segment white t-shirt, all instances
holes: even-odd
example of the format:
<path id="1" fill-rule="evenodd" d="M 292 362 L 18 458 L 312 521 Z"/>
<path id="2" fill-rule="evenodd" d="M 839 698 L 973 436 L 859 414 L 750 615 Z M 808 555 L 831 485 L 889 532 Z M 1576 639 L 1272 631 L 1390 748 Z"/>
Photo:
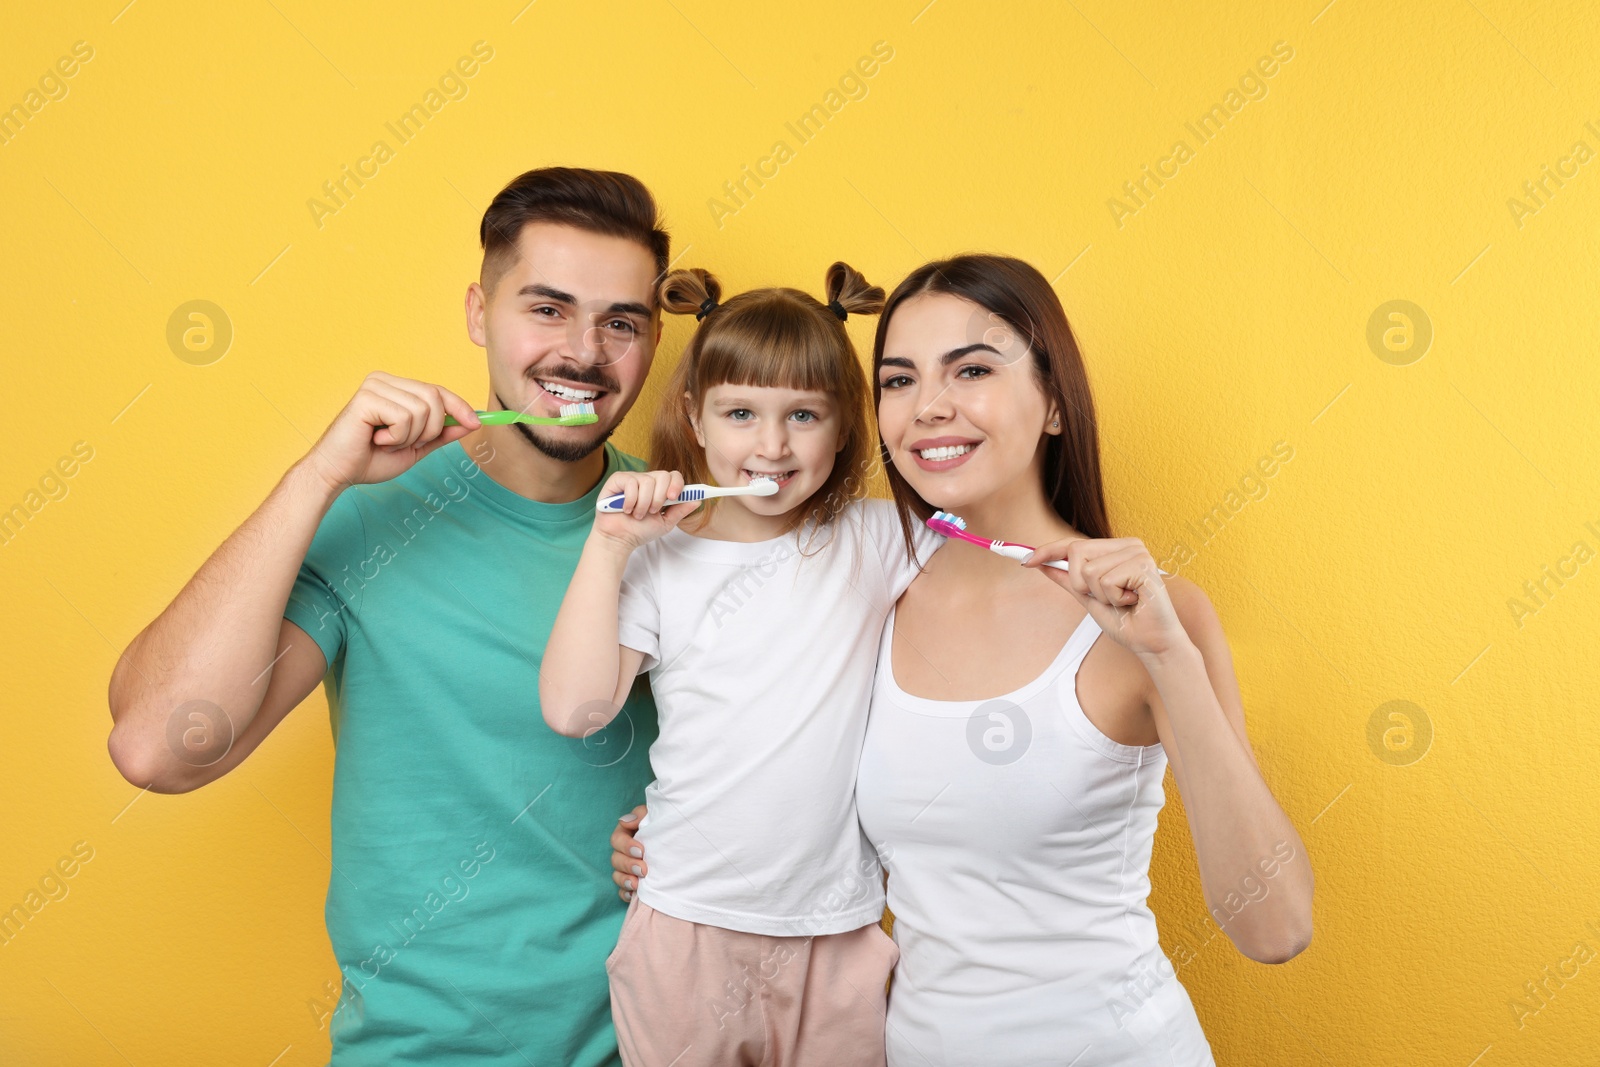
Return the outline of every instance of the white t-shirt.
<path id="1" fill-rule="evenodd" d="M 619 643 L 644 653 L 661 727 L 649 756 L 657 779 L 646 790 L 648 813 L 637 832 L 651 867 L 637 889 L 641 902 L 676 918 L 768 936 L 819 935 L 849 931 L 878 920 L 884 904 L 879 859 L 858 825 L 854 792 L 881 634 L 888 611 L 943 539 L 918 524 L 915 540 L 918 563 L 909 559 L 898 517 L 890 501 L 855 501 L 831 524 L 756 543 L 710 540 L 675 530 L 634 552 L 624 573 L 619 618 Z"/>

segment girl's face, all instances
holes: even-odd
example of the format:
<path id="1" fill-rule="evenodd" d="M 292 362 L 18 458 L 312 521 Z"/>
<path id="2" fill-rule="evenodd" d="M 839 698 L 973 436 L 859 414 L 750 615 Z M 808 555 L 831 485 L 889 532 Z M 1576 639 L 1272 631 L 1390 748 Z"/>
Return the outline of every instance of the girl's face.
<path id="1" fill-rule="evenodd" d="M 707 389 L 698 416 L 692 420 L 697 441 L 704 449 L 713 480 L 721 486 L 744 486 L 760 475 L 773 478 L 780 487 L 776 496 L 727 498 L 721 506 L 739 505 L 762 517 L 779 517 L 806 502 L 826 481 L 845 442 L 841 438 L 842 418 L 834 401 L 827 393 L 784 388 L 722 384 Z"/>
<path id="2" fill-rule="evenodd" d="M 878 413 L 879 430 L 897 470 L 920 497 L 937 508 L 957 513 L 1012 487 L 1039 493 L 1045 435 L 1061 432 L 1048 424 L 1059 416 L 1039 385 L 1029 348 L 1011 327 L 979 305 L 951 294 L 927 293 L 906 300 L 895 308 L 888 328 L 878 378 L 881 391 Z"/>

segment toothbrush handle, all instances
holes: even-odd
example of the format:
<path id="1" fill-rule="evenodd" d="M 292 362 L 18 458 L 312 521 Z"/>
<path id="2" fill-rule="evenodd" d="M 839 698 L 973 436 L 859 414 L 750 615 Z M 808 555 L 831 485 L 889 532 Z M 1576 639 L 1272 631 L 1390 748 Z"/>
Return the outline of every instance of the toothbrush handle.
<path id="1" fill-rule="evenodd" d="M 689 502 L 697 502 L 706 498 L 709 494 L 704 487 L 696 486 L 686 487 L 677 498 L 663 502 L 663 507 Z M 597 500 L 596 511 L 599 513 L 621 513 L 626 495 L 619 493 Z"/>
<path id="2" fill-rule="evenodd" d="M 1019 561 L 1024 560 L 1034 549 L 1027 546 L 1005 542 L 994 542 L 991 549 L 1000 554 Z M 1054 568 L 1065 572 L 1069 571 L 1069 564 L 1064 560 L 1045 562 L 1042 566 Z M 1171 577 L 1170 573 L 1158 567 L 1158 573 L 1165 577 Z"/>

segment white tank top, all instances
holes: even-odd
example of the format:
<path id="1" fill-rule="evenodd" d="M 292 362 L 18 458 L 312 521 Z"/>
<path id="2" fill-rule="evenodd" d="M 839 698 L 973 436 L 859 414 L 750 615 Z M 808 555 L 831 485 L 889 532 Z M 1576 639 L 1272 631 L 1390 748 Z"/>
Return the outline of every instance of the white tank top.
<path id="1" fill-rule="evenodd" d="M 1084 715 L 1076 695 L 1076 672 L 1102 630 L 1087 614 L 1044 673 L 1014 692 L 986 700 L 939 701 L 906 694 L 894 680 L 891 654 L 895 615 L 885 624 L 857 789 L 859 820 L 889 870 L 888 901 L 901 954 L 891 989 L 886 1025 L 889 1067 L 981 1065 L 1075 1067 L 1196 1067 L 1215 1063 L 1190 1001 L 1159 944 L 1154 916 L 1147 906 L 1148 870 L 1167 761 L 1160 744 L 1137 748 L 1109 740 Z M 950 654 L 959 654 L 959 633 L 954 631 Z"/>

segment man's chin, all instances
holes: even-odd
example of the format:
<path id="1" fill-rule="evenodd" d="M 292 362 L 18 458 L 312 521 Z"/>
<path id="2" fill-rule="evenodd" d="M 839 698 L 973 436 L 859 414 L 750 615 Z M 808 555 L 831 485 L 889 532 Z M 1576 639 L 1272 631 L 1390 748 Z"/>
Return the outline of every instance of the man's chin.
<path id="1" fill-rule="evenodd" d="M 565 435 L 559 439 L 544 436 L 539 430 L 522 423 L 514 423 L 515 428 L 528 443 L 542 454 L 557 461 L 571 463 L 580 461 L 602 447 L 611 435 L 610 428 L 590 438 L 574 439 Z"/>

